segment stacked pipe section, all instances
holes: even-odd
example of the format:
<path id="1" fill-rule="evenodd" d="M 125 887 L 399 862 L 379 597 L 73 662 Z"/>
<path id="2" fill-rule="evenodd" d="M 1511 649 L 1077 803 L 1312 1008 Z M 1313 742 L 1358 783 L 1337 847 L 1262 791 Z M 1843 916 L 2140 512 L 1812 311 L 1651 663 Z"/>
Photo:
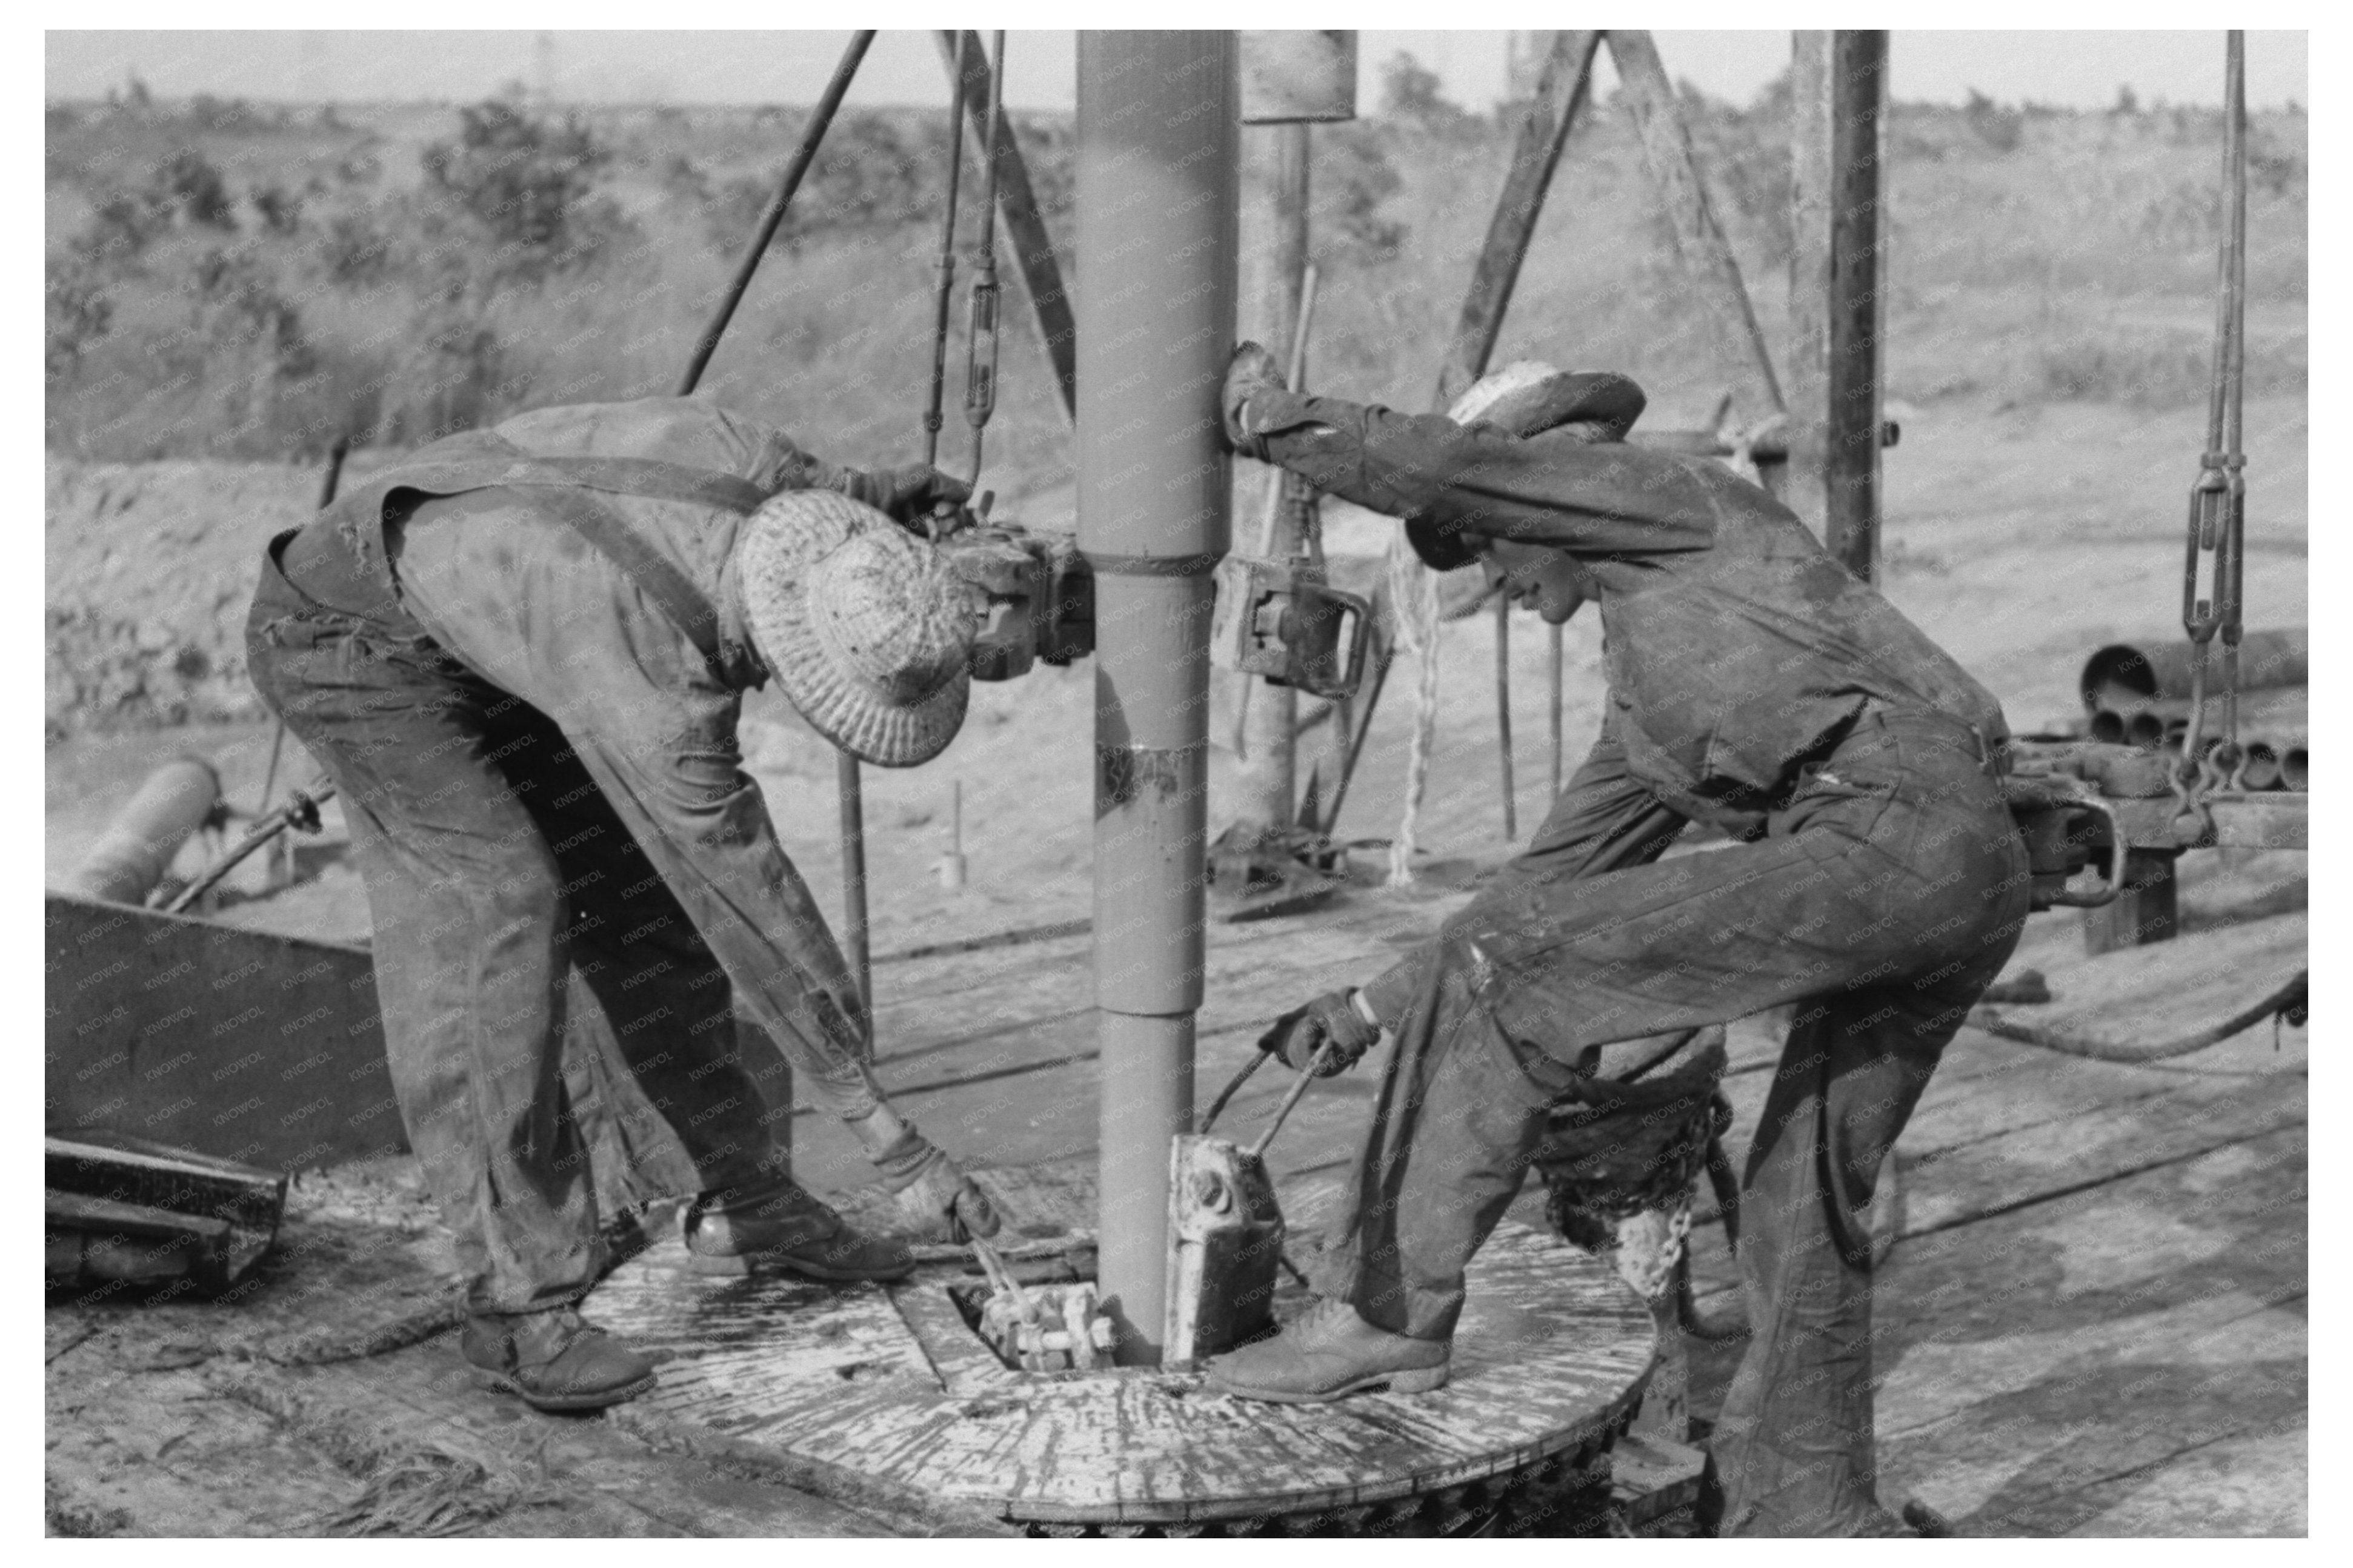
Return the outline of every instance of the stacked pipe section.
<path id="1" fill-rule="evenodd" d="M 2245 756 L 2232 786 L 2251 791 L 2306 790 L 2308 783 L 2307 630 L 2302 627 L 2246 634 L 2240 647 L 2239 738 Z M 2187 729 L 2197 657 L 2196 647 L 2185 641 L 2178 644 L 2114 644 L 2096 650 L 2084 666 L 2079 683 L 2093 740 L 2155 750 L 2179 747 Z M 2200 750 L 2219 743 L 2221 699 L 2210 673 L 2209 714 Z"/>
<path id="2" fill-rule="evenodd" d="M 1239 136 L 1236 41 L 1231 32 L 1082 31 L 1078 49 L 1078 538 L 1097 582 L 1094 955 L 1100 1035 L 1100 1285 L 1124 1364 L 1156 1364 L 1163 1340 L 1168 1171 L 1172 1137 L 1192 1129 L 1195 1014 L 1202 996 L 1209 631 L 1214 566 L 1229 547 L 1229 461 L 1219 444 L 1219 392 L 1234 342 Z"/>
<path id="3" fill-rule="evenodd" d="M 189 755 L 166 763 L 153 773 L 64 881 L 63 890 L 87 899 L 138 904 L 161 882 L 181 847 L 220 811 L 220 783 L 215 768 L 204 758 Z"/>

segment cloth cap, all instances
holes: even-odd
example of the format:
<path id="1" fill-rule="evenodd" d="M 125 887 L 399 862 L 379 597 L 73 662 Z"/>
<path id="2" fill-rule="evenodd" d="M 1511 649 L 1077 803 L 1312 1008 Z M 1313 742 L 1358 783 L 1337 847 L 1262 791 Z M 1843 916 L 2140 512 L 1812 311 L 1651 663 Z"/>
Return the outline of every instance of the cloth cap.
<path id="1" fill-rule="evenodd" d="M 1448 412 L 1458 424 L 1485 423 L 1524 438 L 1571 423 L 1594 426 L 1600 439 L 1621 441 L 1643 411 L 1647 398 L 1638 384 L 1627 377 L 1609 373 L 1567 373 L 1541 361 L 1521 360 L 1484 376 L 1461 395 Z"/>
<path id="2" fill-rule="evenodd" d="M 809 723 L 839 748 L 878 766 L 914 766 L 943 751 L 961 727 L 969 697 L 969 651 L 986 611 L 985 595 L 960 577 L 934 547 L 901 529 L 880 511 L 833 491 L 801 489 L 776 494 L 747 520 L 737 546 L 739 579 L 753 642 L 788 699 Z"/>

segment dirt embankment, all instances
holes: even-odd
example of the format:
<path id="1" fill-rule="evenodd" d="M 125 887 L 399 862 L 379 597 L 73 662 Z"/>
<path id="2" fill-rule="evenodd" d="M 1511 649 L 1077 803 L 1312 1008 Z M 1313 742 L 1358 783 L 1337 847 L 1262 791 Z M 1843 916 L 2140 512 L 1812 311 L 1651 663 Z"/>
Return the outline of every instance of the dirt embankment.
<path id="1" fill-rule="evenodd" d="M 46 731 L 51 740 L 75 731 L 252 718 L 263 711 L 245 673 L 242 628 L 263 548 L 276 532 L 300 525 L 315 512 L 320 474 L 288 465 L 179 461 L 147 464 L 83 463 L 52 457 L 46 466 Z"/>

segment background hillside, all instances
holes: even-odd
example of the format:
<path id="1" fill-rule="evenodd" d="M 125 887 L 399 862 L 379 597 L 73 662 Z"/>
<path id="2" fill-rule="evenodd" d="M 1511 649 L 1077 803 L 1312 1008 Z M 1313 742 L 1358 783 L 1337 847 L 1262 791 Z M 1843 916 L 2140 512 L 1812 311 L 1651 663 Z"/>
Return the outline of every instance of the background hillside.
<path id="1" fill-rule="evenodd" d="M 604 110 L 556 116 L 506 104 L 341 106 L 303 113 L 204 100 L 173 107 L 136 100 L 47 111 L 48 446 L 77 458 L 297 458 L 322 453 L 336 431 L 392 447 L 547 401 L 633 395 L 667 388 L 802 126 L 799 110 Z M 2016 402 L 2084 398 L 2167 407 L 2199 398 L 2211 326 L 2220 116 L 2194 110 L 2074 113 L 1978 104 L 1965 110 L 1897 106 L 1889 140 L 1892 254 L 1890 395 L 1917 404 L 1978 391 Z M 712 372 L 711 390 L 849 456 L 902 452 L 915 439 L 944 146 L 944 110 L 845 113 Z M 1314 249 L 1326 277 L 1314 347 L 1320 382 L 1410 406 L 1421 402 L 1503 174 L 1514 121 L 1455 110 L 1408 69 L 1392 76 L 1388 113 L 1315 132 Z M 1651 387 L 1661 414 L 1705 409 L 1739 374 L 1683 289 L 1623 113 L 1605 101 L 1573 133 L 1503 345 L 1630 372 Z M 2251 216 L 2251 392 L 2301 391 L 2305 378 L 2306 118 L 2274 113 L 2254 125 Z M 1686 91 L 1686 116 L 1768 334 L 1778 342 L 1786 304 L 1787 100 L 1772 92 L 1744 110 Z M 1048 394 L 1027 311 L 1010 310 L 997 463 L 1024 490 L 1066 473 L 1068 436 Z M 1069 271 L 1071 248 L 1071 132 L 1068 118 L 1021 115 L 1018 132 Z"/>

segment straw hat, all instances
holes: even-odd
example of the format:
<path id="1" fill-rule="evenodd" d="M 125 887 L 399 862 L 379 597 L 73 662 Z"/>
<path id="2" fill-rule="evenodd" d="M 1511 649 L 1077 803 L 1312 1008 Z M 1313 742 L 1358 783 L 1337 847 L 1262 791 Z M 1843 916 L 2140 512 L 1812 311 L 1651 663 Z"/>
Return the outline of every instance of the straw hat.
<path id="1" fill-rule="evenodd" d="M 808 722 L 839 747 L 879 766 L 914 766 L 940 753 L 961 728 L 969 694 L 969 650 L 986 610 L 985 595 L 956 574 L 936 548 L 897 527 L 882 512 L 830 490 L 790 490 L 772 497 L 747 521 L 738 546 L 738 573 L 752 638 L 788 699 Z"/>
<path id="2" fill-rule="evenodd" d="M 1601 440 L 1622 440 L 1644 408 L 1647 400 L 1638 384 L 1624 376 L 1605 373 L 1565 373 L 1544 362 L 1522 359 L 1487 374 L 1464 392 L 1449 410 L 1449 417 L 1460 424 L 1487 423 L 1525 438 L 1572 422 L 1597 427 L 1594 434 Z"/>

